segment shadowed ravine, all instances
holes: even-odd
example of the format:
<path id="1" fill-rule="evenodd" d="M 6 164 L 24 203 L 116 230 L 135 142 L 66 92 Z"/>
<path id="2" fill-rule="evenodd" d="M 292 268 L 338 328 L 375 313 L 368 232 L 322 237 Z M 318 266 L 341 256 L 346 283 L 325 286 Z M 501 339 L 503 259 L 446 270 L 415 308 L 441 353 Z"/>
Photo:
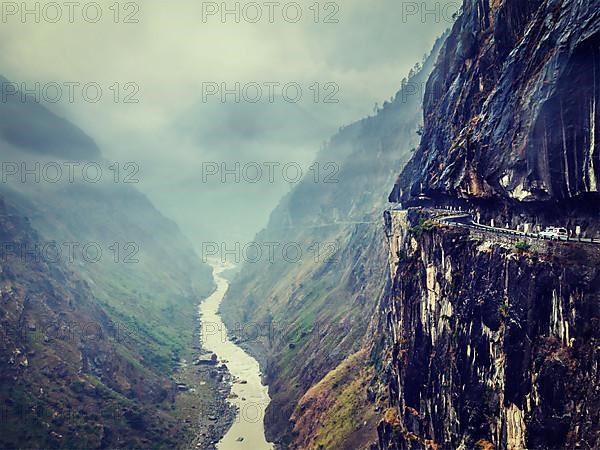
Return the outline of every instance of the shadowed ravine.
<path id="1" fill-rule="evenodd" d="M 202 326 L 202 345 L 204 350 L 215 353 L 221 361 L 225 362 L 234 380 L 231 403 L 240 409 L 231 428 L 217 446 L 220 450 L 241 449 L 264 450 L 274 448 L 265 439 L 263 422 L 264 412 L 270 401 L 267 387 L 262 384 L 260 368 L 257 361 L 229 339 L 228 332 L 220 317 L 219 308 L 222 300 L 229 286 L 228 281 L 220 274 L 231 267 L 215 262 L 211 262 L 213 269 L 213 274 L 217 287 L 214 293 L 200 305 L 200 314 Z"/>

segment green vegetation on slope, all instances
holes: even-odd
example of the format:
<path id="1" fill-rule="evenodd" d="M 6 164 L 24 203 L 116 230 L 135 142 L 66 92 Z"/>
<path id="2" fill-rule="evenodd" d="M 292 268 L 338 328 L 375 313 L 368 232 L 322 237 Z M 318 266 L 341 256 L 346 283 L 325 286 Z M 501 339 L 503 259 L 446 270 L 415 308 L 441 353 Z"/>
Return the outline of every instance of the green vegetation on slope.
<path id="1" fill-rule="evenodd" d="M 292 448 L 313 450 L 326 449 L 352 450 L 365 447 L 376 438 L 376 426 L 378 419 L 374 405 L 368 401 L 370 384 L 373 377 L 374 369 L 369 367 L 366 350 L 362 350 L 349 357 L 306 393 L 299 402 L 293 417 L 296 422 L 294 429 L 296 439 Z"/>

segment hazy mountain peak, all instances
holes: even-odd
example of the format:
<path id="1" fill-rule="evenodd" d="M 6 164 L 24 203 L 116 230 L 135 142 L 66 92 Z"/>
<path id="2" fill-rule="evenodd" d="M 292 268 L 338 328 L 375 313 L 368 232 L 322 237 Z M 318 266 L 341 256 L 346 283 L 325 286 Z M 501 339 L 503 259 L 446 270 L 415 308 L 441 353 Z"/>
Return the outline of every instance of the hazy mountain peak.
<path id="1" fill-rule="evenodd" d="M 0 75 L 0 91 L 2 98 L 0 105 L 0 146 L 3 142 L 30 153 L 67 159 L 88 160 L 100 157 L 100 151 L 96 143 L 77 126 L 52 112 L 32 96 L 23 96 L 16 83 L 12 83 Z"/>

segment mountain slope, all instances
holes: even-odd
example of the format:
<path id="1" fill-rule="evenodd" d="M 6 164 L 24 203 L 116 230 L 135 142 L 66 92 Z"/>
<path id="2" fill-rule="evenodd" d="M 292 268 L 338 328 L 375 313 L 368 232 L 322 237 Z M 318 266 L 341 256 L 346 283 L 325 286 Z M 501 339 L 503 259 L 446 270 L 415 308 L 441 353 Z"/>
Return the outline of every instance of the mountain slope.
<path id="1" fill-rule="evenodd" d="M 93 448 L 122 446 L 131 447 L 147 446 L 154 442 L 167 448 L 177 444 L 178 424 L 160 405 L 173 399 L 174 392 L 166 379 L 139 364 L 125 333 L 115 325 L 97 303 L 89 287 L 61 263 L 49 263 L 38 257 L 33 249 L 44 244 L 28 220 L 5 206 L 0 199 L 1 238 L 3 243 L 2 270 L 0 277 L 2 300 L 0 331 L 2 343 L 0 349 L 2 388 L 0 392 L 2 417 L 0 444 L 3 448 L 19 448 L 26 446 L 45 448 Z"/>
<path id="2" fill-rule="evenodd" d="M 16 122 L 11 129 L 35 129 L 41 145 L 11 139 L 0 141 L 3 162 L 30 169 L 74 162 L 80 167 L 90 162 L 102 168 L 105 177 L 99 182 L 86 181 L 77 170 L 71 183 L 66 169 L 58 183 L 50 182 L 43 174 L 38 181 L 31 173 L 26 179 L 6 173 L 0 191 L 9 218 L 2 224 L 3 244 L 9 251 L 9 258 L 2 263 L 7 292 L 12 293 L 0 309 L 6 319 L 0 330 L 5 338 L 6 361 L 16 360 L 0 372 L 9 380 L 20 379 L 16 387 L 3 392 L 3 415 L 16 419 L 23 410 L 24 420 L 3 421 L 0 426 L 6 447 L 146 447 L 151 446 L 171 448 L 185 441 L 189 426 L 175 418 L 175 377 L 181 358 L 190 359 L 198 342 L 194 343 L 198 301 L 213 289 L 210 267 L 201 263 L 176 225 L 162 216 L 147 199 L 130 184 L 115 181 L 108 162 L 102 159 L 91 139 L 82 134 L 75 142 L 70 131 L 78 128 L 59 119 L 40 105 L 21 102 L 0 106 L 0 114 L 12 115 Z M 11 357 L 16 353 L 27 356 L 29 367 Z M 16 245 L 17 253 L 10 255 Z"/>
<path id="3" fill-rule="evenodd" d="M 320 170 L 319 177 L 313 172 L 287 195 L 273 212 L 268 226 L 254 240 L 265 248 L 268 243 L 279 243 L 272 261 L 266 254 L 257 263 L 246 262 L 232 284 L 222 306 L 223 315 L 229 328 L 236 331 L 248 349 L 259 357 L 270 388 L 272 400 L 265 419 L 268 438 L 283 447 L 303 448 L 305 442 L 316 437 L 310 417 L 328 414 L 327 410 L 314 414 L 307 408 L 296 409 L 297 402 L 331 371 L 361 349 L 369 324 L 368 320 L 387 285 L 386 251 L 382 241 L 381 213 L 385 204 L 385 189 L 394 179 L 394 168 L 405 164 L 416 141 L 421 114 L 421 97 L 419 86 L 425 82 L 441 43 L 441 38 L 422 69 L 416 72 L 400 92 L 375 115 L 342 129 L 319 154 L 316 163 Z M 357 382 L 355 395 L 363 400 L 354 418 L 349 415 L 352 410 L 336 401 L 339 420 L 355 420 L 364 412 L 372 415 L 374 407 L 369 401 L 361 383 Z M 369 428 L 360 423 L 364 445 L 375 439 L 374 427 Z M 283 251 L 286 245 L 299 249 L 303 256 L 297 260 Z M 335 445 L 350 445 L 351 436 L 341 431 Z M 328 396 L 332 399 L 347 391 L 341 388 Z M 318 405 L 308 399 L 305 404 Z"/>

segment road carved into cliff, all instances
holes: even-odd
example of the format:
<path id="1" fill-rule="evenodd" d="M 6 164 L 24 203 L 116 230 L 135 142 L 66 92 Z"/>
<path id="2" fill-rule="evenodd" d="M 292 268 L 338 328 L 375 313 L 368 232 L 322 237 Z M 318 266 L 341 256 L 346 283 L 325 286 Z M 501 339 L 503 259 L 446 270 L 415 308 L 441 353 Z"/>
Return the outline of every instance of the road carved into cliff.
<path id="1" fill-rule="evenodd" d="M 492 234 L 501 235 L 507 235 L 519 237 L 543 240 L 550 240 L 541 236 L 537 233 L 528 233 L 508 228 L 503 228 L 480 224 L 474 221 L 473 216 L 470 212 L 464 212 L 433 208 L 423 208 L 424 210 L 432 212 L 435 215 L 433 219 L 443 224 L 453 226 L 487 232 Z M 572 237 L 566 238 L 558 236 L 551 240 L 573 243 L 584 243 L 600 245 L 600 239 L 587 238 L 581 237 Z M 397 211 L 402 209 L 392 208 Z"/>

